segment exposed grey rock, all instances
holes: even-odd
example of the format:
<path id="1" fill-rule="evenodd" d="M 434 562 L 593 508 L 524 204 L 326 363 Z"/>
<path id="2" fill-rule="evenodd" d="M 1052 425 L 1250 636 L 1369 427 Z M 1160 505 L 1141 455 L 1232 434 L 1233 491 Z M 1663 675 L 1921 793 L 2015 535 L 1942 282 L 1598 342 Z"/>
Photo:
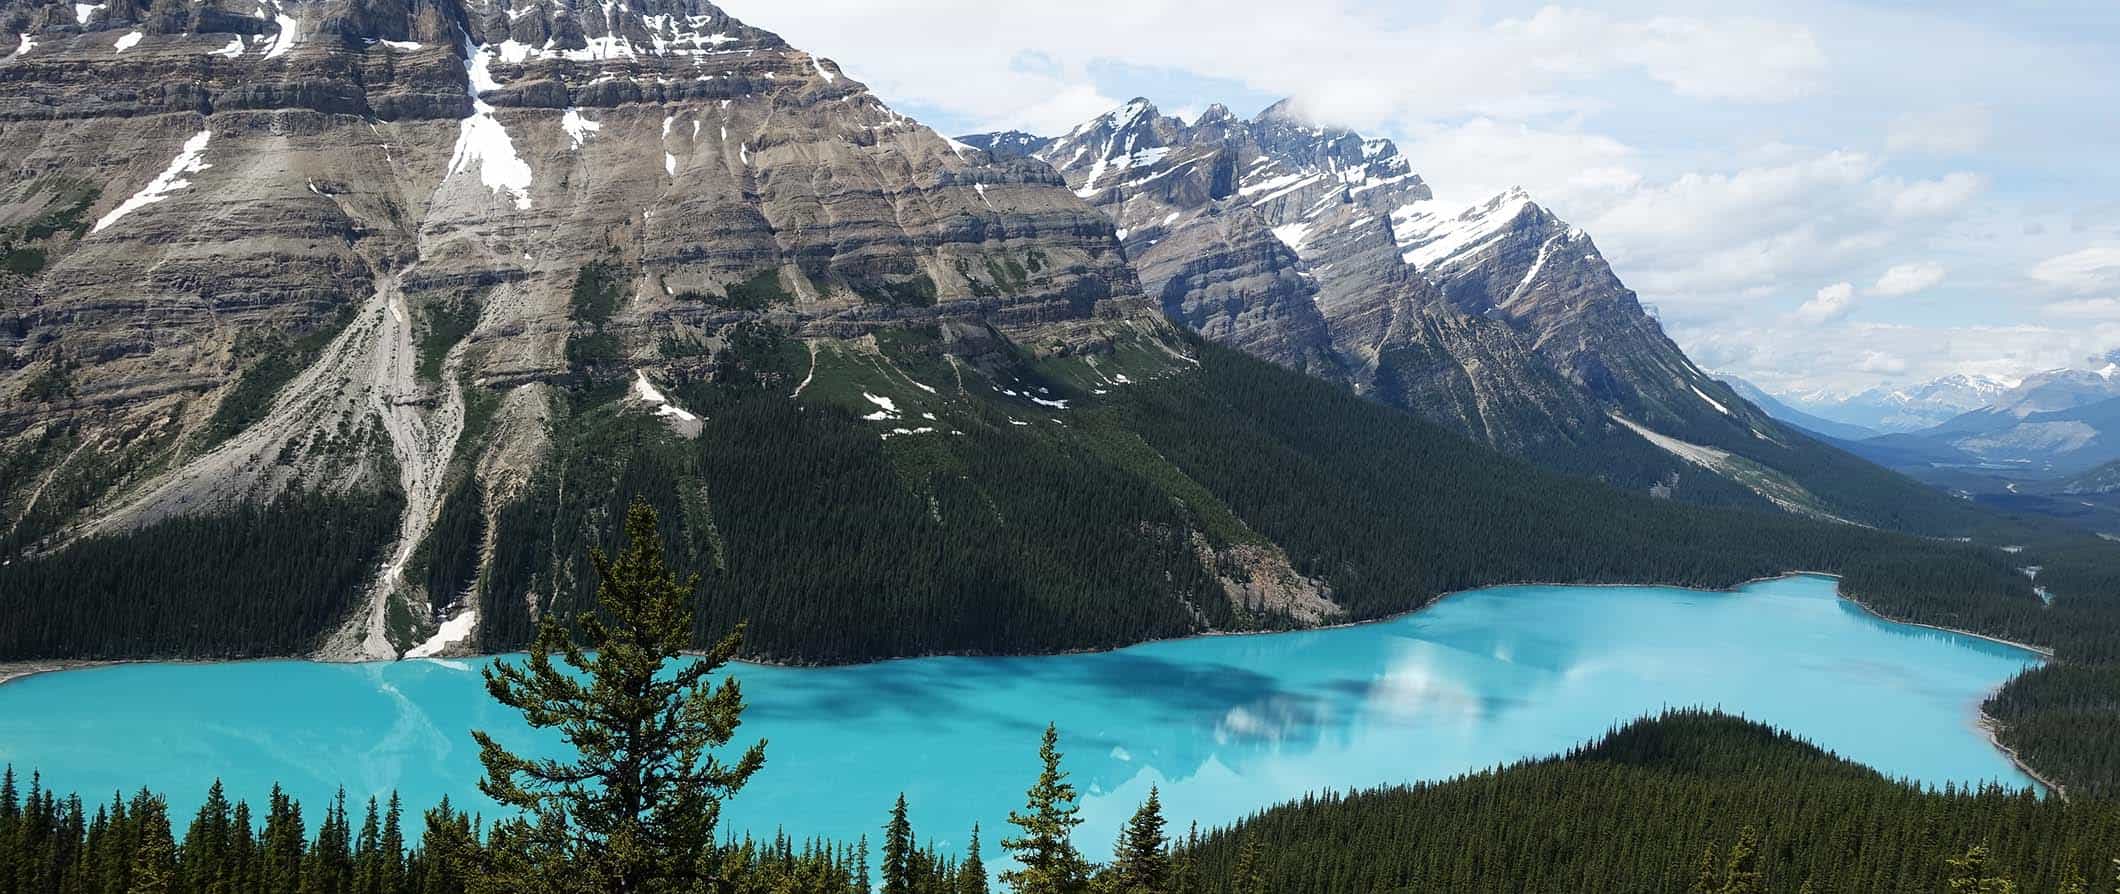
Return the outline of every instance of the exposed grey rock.
<path id="1" fill-rule="evenodd" d="M 837 68 L 700 0 L 622 0 L 604 5 L 498 0 L 189 0 L 144 7 L 111 0 L 82 22 L 56 4 L 3 0 L 0 19 L 28 48 L 0 59 L 0 242 L 42 252 L 41 268 L 0 276 L 0 449 L 53 425 L 71 425 L 137 473 L 84 500 L 73 527 L 42 545 L 304 488 L 400 488 L 408 513 L 367 615 L 346 627 L 332 654 L 394 655 L 382 618 L 452 469 L 474 468 L 493 502 L 516 492 L 544 454 L 555 384 L 578 374 L 569 339 L 596 331 L 618 352 L 595 373 L 623 382 L 704 360 L 661 356 L 670 335 L 711 343 L 731 326 L 765 319 L 803 338 L 851 338 L 916 321 L 1007 339 L 1040 354 L 1107 351 L 1116 329 L 1165 333 L 1104 217 L 1073 196 L 1049 166 L 958 145 L 892 110 Z M 211 421 L 266 358 L 301 364 L 235 433 L 210 433 Z M 589 264 L 619 272 L 609 320 L 589 320 L 571 293 Z M 492 394 L 496 414 L 474 457 L 460 443 L 465 393 Z M 421 346 L 452 307 L 475 315 L 460 342 Z M 0 484 L 0 505 L 20 514 L 36 483 Z M 955 340 L 976 363 L 979 339 Z M 751 300 L 723 300 L 742 284 Z"/>

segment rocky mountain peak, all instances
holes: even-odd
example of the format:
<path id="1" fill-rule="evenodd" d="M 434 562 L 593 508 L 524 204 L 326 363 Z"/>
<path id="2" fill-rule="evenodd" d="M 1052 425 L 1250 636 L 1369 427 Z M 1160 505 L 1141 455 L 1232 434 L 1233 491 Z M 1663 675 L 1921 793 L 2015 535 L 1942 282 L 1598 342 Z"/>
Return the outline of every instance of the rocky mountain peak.
<path id="1" fill-rule="evenodd" d="M 1199 127 L 1223 124 L 1237 120 L 1231 110 L 1224 104 L 1218 102 L 1209 105 L 1191 124 L 1195 127 Z"/>
<path id="2" fill-rule="evenodd" d="M 917 328 L 971 375 L 1020 347 L 1036 357 L 1109 355 L 1123 337 L 1162 357 L 1182 352 L 1144 297 L 1110 225 L 1045 165 L 955 144 L 888 106 L 834 65 L 699 0 L 160 0 L 82 6 L 0 0 L 0 21 L 25 37 L 0 68 L 0 368 L 0 454 L 58 431 L 97 445 L 116 473 L 39 506 L 40 521 L 8 527 L 14 547 L 132 531 L 173 518 L 269 502 L 290 491 L 402 495 L 404 515 L 364 607 L 331 642 L 332 654 L 388 656 L 407 643 L 388 618 L 424 617 L 405 569 L 433 525 L 446 488 L 475 475 L 488 495 L 518 494 L 553 449 L 554 422 L 601 400 L 694 437 L 705 413 L 683 406 L 678 384 L 717 376 L 744 334 L 764 327 L 791 345 L 861 343 Z M 0 506 L 27 497 L 13 478 L 0 484 Z M 472 406 L 483 430 L 465 434 Z"/>

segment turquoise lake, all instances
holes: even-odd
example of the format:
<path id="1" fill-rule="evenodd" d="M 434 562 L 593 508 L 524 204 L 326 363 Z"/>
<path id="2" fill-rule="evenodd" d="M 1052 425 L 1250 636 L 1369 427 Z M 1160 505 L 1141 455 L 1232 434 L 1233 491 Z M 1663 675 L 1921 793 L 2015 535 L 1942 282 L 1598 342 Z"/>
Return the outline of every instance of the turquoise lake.
<path id="1" fill-rule="evenodd" d="M 1714 706 L 1788 729 L 1886 773 L 1934 784 L 1986 781 L 2031 785 L 1975 726 L 1982 698 L 2039 656 L 1995 642 L 1881 621 L 1835 596 L 1832 580 L 1796 576 L 1719 594 L 1659 588 L 1508 587 L 1457 595 L 1412 616 L 1346 629 L 1159 642 L 1109 653 L 1025 658 L 929 658 L 819 670 L 737 665 L 750 705 L 740 742 L 768 738 L 767 766 L 726 812 L 727 823 L 756 832 L 875 837 L 902 786 L 919 836 L 955 848 L 978 820 L 989 852 L 1035 773 L 1038 736 L 1048 721 L 1059 723 L 1067 766 L 1085 798 L 1079 843 L 1098 858 L 1152 783 L 1159 786 L 1174 826 L 1219 824 L 1309 791 L 1433 779 L 1567 749 L 1629 719 L 1670 706 Z M 185 665 L 126 665 L 42 675 L 0 686 L 0 759 L 92 800 L 145 784 L 169 795 L 180 826 L 215 777 L 255 806 L 276 780 L 315 810 L 342 784 L 354 801 L 398 789 L 413 812 L 445 796 L 491 810 L 474 786 L 480 771 L 468 730 L 479 727 L 521 744 L 529 732 L 485 696 L 474 660 L 337 665 L 279 661 Z"/>

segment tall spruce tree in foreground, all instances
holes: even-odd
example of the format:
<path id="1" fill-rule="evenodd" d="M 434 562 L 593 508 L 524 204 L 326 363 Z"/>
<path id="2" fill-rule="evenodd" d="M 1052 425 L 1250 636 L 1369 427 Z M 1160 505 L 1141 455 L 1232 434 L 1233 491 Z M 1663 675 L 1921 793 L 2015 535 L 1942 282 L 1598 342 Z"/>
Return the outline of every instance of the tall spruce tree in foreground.
<path id="1" fill-rule="evenodd" d="M 1115 845 L 1112 865 L 1099 876 L 1100 890 L 1112 894 L 1169 894 L 1172 890 L 1168 844 L 1158 790 L 1153 784 L 1147 798 L 1123 829 Z"/>
<path id="2" fill-rule="evenodd" d="M 763 740 L 726 762 L 717 753 L 736 733 L 744 705 L 739 684 L 731 677 L 714 686 L 707 679 L 737 654 L 742 634 L 741 625 L 694 662 L 671 667 L 692 639 L 691 598 L 698 578 L 681 579 L 665 565 L 656 512 L 637 500 L 626 513 L 625 546 L 615 558 L 591 549 L 591 562 L 599 577 L 596 611 L 578 616 L 573 636 L 548 617 L 523 663 L 496 662 L 484 672 L 488 691 L 498 702 L 521 711 L 532 728 L 559 730 L 576 752 L 575 760 L 528 759 L 509 751 L 483 731 L 474 732 L 486 772 L 479 788 L 495 801 L 523 812 L 510 834 L 525 853 L 492 871 L 497 887 L 515 891 L 594 891 L 600 894 L 646 894 L 694 890 L 712 879 L 701 858 L 716 851 L 714 833 L 722 802 L 737 792 L 764 763 Z M 579 675 L 556 667 L 555 654 Z"/>
<path id="3" fill-rule="evenodd" d="M 981 834 L 980 825 L 974 822 L 964 859 L 959 869 L 957 894 L 989 894 L 987 871 L 983 863 L 980 838 Z"/>
<path id="4" fill-rule="evenodd" d="M 911 894 L 913 883 L 912 861 L 915 848 L 905 797 L 902 791 L 898 796 L 888 822 L 884 828 L 885 836 L 883 847 L 883 894 Z"/>
<path id="5" fill-rule="evenodd" d="M 1040 749 L 1043 771 L 1028 792 L 1025 811 L 1012 811 L 1008 821 L 1022 831 L 1018 836 L 1003 839 L 1002 846 L 1013 854 L 1021 866 L 1002 873 L 1002 881 L 1018 894 L 1077 894 L 1087 889 L 1089 866 L 1071 842 L 1071 833 L 1081 822 L 1075 787 L 1066 781 L 1067 773 L 1060 769 L 1061 754 L 1057 748 L 1057 728 L 1049 723 Z"/>

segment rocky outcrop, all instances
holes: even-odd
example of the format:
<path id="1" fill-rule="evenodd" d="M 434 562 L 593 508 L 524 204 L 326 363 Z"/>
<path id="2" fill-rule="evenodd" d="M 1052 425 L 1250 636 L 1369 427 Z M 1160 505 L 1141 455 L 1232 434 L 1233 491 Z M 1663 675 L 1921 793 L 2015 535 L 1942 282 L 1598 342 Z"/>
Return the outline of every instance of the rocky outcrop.
<path id="1" fill-rule="evenodd" d="M 1555 374 L 1517 327 L 1451 301 L 1419 265 L 1408 262 L 1396 233 L 1392 212 L 1431 201 L 1431 191 L 1391 142 L 1314 124 L 1285 101 L 1246 121 L 1217 104 L 1190 123 L 1161 114 L 1146 100 L 1138 99 L 1054 140 L 989 134 L 993 142 L 1027 146 L 1067 177 L 1071 187 L 1112 216 L 1148 293 L 1158 298 L 1166 312 L 1209 337 L 1268 360 L 1350 384 L 1358 391 L 1417 412 L 1499 447 L 1525 453 L 1574 449 L 1608 427 L 1601 411 Z"/>
<path id="2" fill-rule="evenodd" d="M 1515 189 L 1466 209 L 1443 205 L 1392 143 L 1309 121 L 1294 102 L 1277 103 L 1247 121 L 1215 105 L 1190 122 L 1163 115 L 1138 98 L 1055 139 L 1012 133 L 963 138 L 970 143 L 1020 148 L 1057 169 L 1077 193 L 1112 217 L 1145 286 L 1170 315 L 1209 337 L 1265 359 L 1348 384 L 1360 393 L 1422 415 L 1508 452 L 1633 488 L 1723 502 L 1749 490 L 1759 506 L 1784 502 L 1782 494 L 1750 484 L 1762 475 L 1724 475 L 1725 486 L 1674 488 L 1670 482 L 1695 475 L 1700 465 L 1639 432 L 1658 432 L 1670 443 L 1708 445 L 1759 465 L 1836 463 L 1796 454 L 1822 449 L 1779 425 L 1692 363 L 1608 266 L 1591 239 Z"/>
<path id="3" fill-rule="evenodd" d="M 952 142 L 891 109 L 837 67 L 698 0 L 625 0 L 599 5 L 501 0 L 198 1 L 67 6 L 4 0 L 0 25 L 20 39 L 0 62 L 0 257 L 0 450 L 19 456 L 64 429 L 128 475 L 47 495 L 29 478 L 0 485 L 12 552 L 32 551 L 298 489 L 399 489 L 406 498 L 406 519 L 365 613 L 334 639 L 333 655 L 389 655 L 406 645 L 386 622 L 393 602 L 410 602 L 401 573 L 433 522 L 448 482 L 474 474 L 494 501 L 517 491 L 544 454 L 559 384 L 587 377 L 620 385 L 707 365 L 731 328 L 763 320 L 799 337 L 853 339 L 886 328 L 935 322 L 970 335 L 959 344 L 1016 343 L 1038 356 L 1109 351 L 1114 331 L 1155 331 L 1160 325 L 1106 219 L 1073 196 L 1049 166 Z M 477 443 L 463 442 L 467 401 L 481 407 Z"/>

